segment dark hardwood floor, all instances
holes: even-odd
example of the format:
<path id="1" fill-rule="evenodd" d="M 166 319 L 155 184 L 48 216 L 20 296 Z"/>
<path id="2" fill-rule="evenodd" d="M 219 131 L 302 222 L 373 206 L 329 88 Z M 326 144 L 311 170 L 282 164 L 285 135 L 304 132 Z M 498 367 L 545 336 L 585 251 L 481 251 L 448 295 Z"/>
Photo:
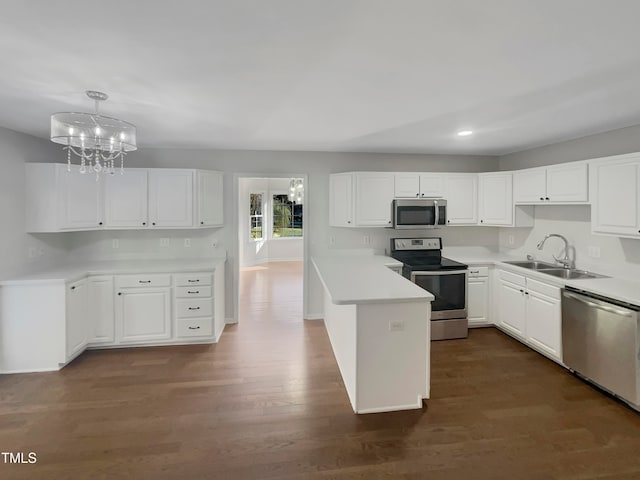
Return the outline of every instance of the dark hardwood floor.
<path id="1" fill-rule="evenodd" d="M 493 328 L 472 330 L 469 339 L 432 343 L 432 397 L 422 410 L 357 416 L 352 412 L 322 321 L 301 321 L 299 266 L 281 264 L 243 272 L 241 324 L 228 326 L 218 345 L 88 351 L 59 373 L 0 376 L 0 451 L 37 452 L 36 465 L 10 465 L 0 462 L 0 479 L 365 479 L 388 478 L 415 479 L 502 479 L 623 480 L 640 479 L 640 415 L 570 375 L 567 371 Z"/>

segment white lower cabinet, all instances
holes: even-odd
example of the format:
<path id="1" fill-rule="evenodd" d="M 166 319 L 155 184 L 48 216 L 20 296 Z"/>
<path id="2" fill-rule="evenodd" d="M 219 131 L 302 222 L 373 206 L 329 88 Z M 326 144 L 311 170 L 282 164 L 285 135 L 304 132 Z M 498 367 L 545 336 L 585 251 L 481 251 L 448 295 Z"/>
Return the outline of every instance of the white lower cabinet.
<path id="1" fill-rule="evenodd" d="M 89 308 L 87 290 L 87 278 L 74 282 L 66 285 L 66 341 L 65 346 L 66 360 L 69 360 L 84 350 L 87 344 L 89 332 Z"/>
<path id="2" fill-rule="evenodd" d="M 489 312 L 489 300 L 490 288 L 488 267 L 469 267 L 468 280 L 467 311 L 468 309 L 468 322 L 470 327 L 479 326 L 485 326 L 490 325 Z"/>
<path id="3" fill-rule="evenodd" d="M 138 288 L 119 288 L 116 297 L 116 313 L 117 341 L 131 343 L 143 343 L 171 339 L 171 289 L 167 287 L 140 287 Z"/>
<path id="4" fill-rule="evenodd" d="M 112 276 L 90 276 L 88 279 L 88 301 L 91 312 L 90 318 L 93 319 L 90 326 L 89 344 L 93 345 L 100 344 L 112 344 L 115 340 L 114 284 Z"/>
<path id="5" fill-rule="evenodd" d="M 555 360 L 561 363 L 561 316 L 560 287 L 507 271 L 501 270 L 499 274 L 498 310 L 499 314 L 498 325 L 507 332 Z"/>
<path id="6" fill-rule="evenodd" d="M 194 274 L 195 273 L 174 274 L 174 296 L 176 327 L 176 334 L 177 338 L 188 337 L 199 337 L 212 336 L 214 332 L 214 301 L 212 284 L 214 280 L 212 275 Z"/>

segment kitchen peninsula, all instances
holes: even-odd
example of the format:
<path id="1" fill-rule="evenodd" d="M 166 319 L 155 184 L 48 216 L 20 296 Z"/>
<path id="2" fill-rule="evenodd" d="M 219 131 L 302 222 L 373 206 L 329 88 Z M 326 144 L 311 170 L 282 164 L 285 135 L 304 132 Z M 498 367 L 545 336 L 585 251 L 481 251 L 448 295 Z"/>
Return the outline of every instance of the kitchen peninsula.
<path id="1" fill-rule="evenodd" d="M 432 294 L 405 279 L 391 269 L 401 267 L 401 263 L 389 257 L 377 255 L 337 255 L 314 257 L 312 261 L 324 288 L 324 321 L 351 405 L 355 413 L 369 413 L 422 408 L 422 400 L 430 397 L 430 321 Z"/>

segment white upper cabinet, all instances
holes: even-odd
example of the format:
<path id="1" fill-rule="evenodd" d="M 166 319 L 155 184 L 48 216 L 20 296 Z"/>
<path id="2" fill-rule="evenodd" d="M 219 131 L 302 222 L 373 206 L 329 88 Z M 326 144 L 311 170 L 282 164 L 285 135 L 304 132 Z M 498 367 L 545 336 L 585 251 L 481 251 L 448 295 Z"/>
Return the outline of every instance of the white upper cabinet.
<path id="1" fill-rule="evenodd" d="M 394 176 L 394 194 L 395 198 L 440 198 L 444 196 L 445 188 L 445 177 L 441 174 L 422 174 L 408 172 L 410 173 L 396 173 Z"/>
<path id="2" fill-rule="evenodd" d="M 355 173 L 356 184 L 355 207 L 355 220 L 357 226 L 391 226 L 391 207 L 394 196 L 394 173 Z"/>
<path id="3" fill-rule="evenodd" d="M 474 225 L 478 223 L 478 211 L 477 207 L 478 191 L 478 182 L 476 174 L 449 174 L 446 178 L 446 193 L 444 196 L 447 202 L 447 224 L 454 225 Z"/>
<path id="4" fill-rule="evenodd" d="M 96 175 L 90 173 L 80 174 L 77 166 L 73 166 L 70 173 L 65 165 L 57 164 L 56 171 L 59 183 L 58 195 L 59 207 L 59 225 L 61 229 L 93 229 L 103 225 L 101 197 L 103 183 L 96 179 Z"/>
<path id="5" fill-rule="evenodd" d="M 44 232 L 99 229 L 103 223 L 102 192 L 103 185 L 101 181 L 96 181 L 95 174 L 80 174 L 76 165 L 72 166 L 71 171 L 67 171 L 67 166 L 62 164 L 27 163 L 25 172 L 26 230 L 30 232 Z"/>
<path id="6" fill-rule="evenodd" d="M 127 168 L 123 175 L 118 174 L 105 177 L 105 227 L 116 228 L 145 228 L 148 223 L 147 169 L 141 169 Z"/>
<path id="7" fill-rule="evenodd" d="M 329 196 L 329 201 L 330 205 L 329 212 L 329 222 L 330 226 L 343 227 L 350 227 L 355 226 L 353 219 L 353 174 L 348 173 L 330 175 Z"/>
<path id="8" fill-rule="evenodd" d="M 591 217 L 593 233 L 614 235 L 623 237 L 640 238 L 640 156 L 627 156 L 620 158 L 611 158 L 595 161 L 591 166 L 591 184 L 592 198 Z"/>
<path id="9" fill-rule="evenodd" d="M 507 226 L 513 223 L 512 181 L 512 173 L 479 174 L 479 215 L 480 223 L 484 225 L 495 226 Z"/>
<path id="10" fill-rule="evenodd" d="M 586 162 L 573 162 L 559 165 L 517 171 L 513 173 L 513 187 L 514 203 L 530 204 L 551 203 L 584 203 L 588 201 L 588 166 Z"/>
<path id="11" fill-rule="evenodd" d="M 197 187 L 198 217 L 197 222 L 198 226 L 203 227 L 219 226 L 223 225 L 224 214 L 223 213 L 223 174 L 219 172 L 203 171 L 199 170 L 196 174 L 197 178 Z"/>
<path id="12" fill-rule="evenodd" d="M 53 232 L 79 230 L 112 229 L 181 228 L 196 228 L 223 225 L 223 176 L 222 172 L 179 169 L 160 169 L 126 168 L 123 174 L 110 175 L 103 173 L 97 177 L 92 173 L 82 175 L 75 164 L 68 173 L 66 164 L 27 163 L 26 168 L 26 232 Z"/>
<path id="13" fill-rule="evenodd" d="M 152 227 L 193 227 L 193 190 L 194 172 L 190 170 L 166 169 L 153 169 L 148 171 L 149 203 L 149 222 Z"/>

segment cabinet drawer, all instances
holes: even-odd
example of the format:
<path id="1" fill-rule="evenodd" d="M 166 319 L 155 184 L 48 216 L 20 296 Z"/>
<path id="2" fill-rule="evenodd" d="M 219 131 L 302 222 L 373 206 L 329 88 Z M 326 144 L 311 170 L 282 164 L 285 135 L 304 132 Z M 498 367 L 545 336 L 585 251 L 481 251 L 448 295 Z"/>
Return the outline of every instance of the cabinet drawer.
<path id="1" fill-rule="evenodd" d="M 213 307 L 213 301 L 209 298 L 204 299 L 180 299 L 176 300 L 176 313 L 178 318 L 200 317 L 207 316 L 212 316 Z"/>
<path id="2" fill-rule="evenodd" d="M 521 275 L 515 274 L 504 270 L 500 270 L 499 275 L 500 279 L 507 281 L 519 286 L 525 287 L 526 283 L 525 282 L 525 277 Z"/>
<path id="3" fill-rule="evenodd" d="M 202 286 L 198 286 L 182 287 L 175 287 L 175 298 L 198 298 L 211 297 L 212 293 L 212 286 Z"/>
<path id="4" fill-rule="evenodd" d="M 471 267 L 470 265 L 469 270 L 469 275 L 468 273 L 469 278 L 484 277 L 488 277 L 489 270 L 488 267 Z"/>
<path id="5" fill-rule="evenodd" d="M 116 288 L 152 287 L 167 287 L 171 285 L 170 275 L 166 274 L 153 274 L 149 275 L 129 275 L 117 276 L 115 279 Z"/>
<path id="6" fill-rule="evenodd" d="M 556 286 L 551 285 L 544 283 L 528 278 L 527 281 L 527 290 L 539 293 L 548 297 L 556 299 L 560 299 L 560 288 Z"/>
<path id="7" fill-rule="evenodd" d="M 189 274 L 178 274 L 174 275 L 174 282 L 175 286 L 182 286 L 205 285 L 212 285 L 212 274 L 208 273 L 193 273 Z"/>
<path id="8" fill-rule="evenodd" d="M 212 317 L 203 317 L 199 318 L 177 320 L 177 337 L 183 337 L 208 336 L 213 336 L 213 321 Z"/>

